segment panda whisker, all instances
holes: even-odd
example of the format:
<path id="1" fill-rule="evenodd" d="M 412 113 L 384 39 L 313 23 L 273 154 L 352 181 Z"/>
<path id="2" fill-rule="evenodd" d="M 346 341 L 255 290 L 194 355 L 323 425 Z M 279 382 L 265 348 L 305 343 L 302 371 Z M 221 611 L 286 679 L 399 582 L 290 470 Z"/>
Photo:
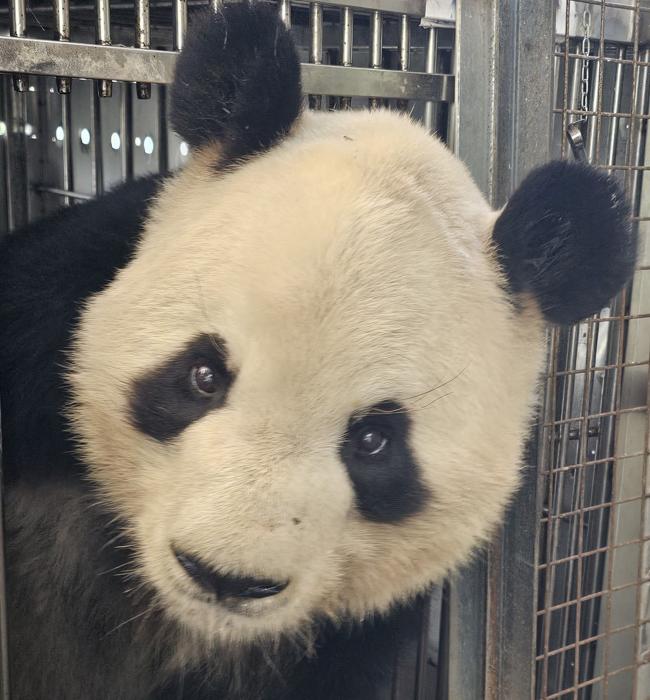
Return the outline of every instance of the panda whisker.
<path id="1" fill-rule="evenodd" d="M 101 576 L 109 574 L 117 571 L 131 564 L 133 562 L 127 561 L 116 566 L 103 571 L 98 572 L 96 576 Z"/>
<path id="2" fill-rule="evenodd" d="M 140 612 L 117 625 L 104 635 L 104 639 L 126 625 L 139 619 L 152 612 L 151 605 L 148 608 Z"/>
<path id="3" fill-rule="evenodd" d="M 454 375 L 454 376 L 447 380 L 430 389 L 420 393 L 410 396 L 405 400 L 412 400 L 421 398 L 427 396 L 432 393 L 450 384 L 457 379 L 464 373 L 468 366 L 467 365 Z"/>
<path id="4" fill-rule="evenodd" d="M 422 406 L 416 402 L 428 396 L 444 387 L 449 385 L 461 376 L 467 368 L 467 365 L 455 375 L 449 379 L 425 391 L 410 396 L 405 398 L 404 402 L 414 401 L 414 404 L 405 408 L 387 409 L 376 408 L 365 415 L 385 415 L 406 414 L 415 411 L 426 409 L 435 403 L 440 399 L 450 396 L 449 392 Z"/>
<path id="5" fill-rule="evenodd" d="M 101 547 L 99 551 L 102 552 L 106 549 L 114 545 L 118 541 L 126 537 L 128 533 L 124 532 L 119 532 L 111 538 L 104 543 Z M 125 546 L 121 546 L 119 545 L 114 548 L 128 548 Z"/>
<path id="6" fill-rule="evenodd" d="M 434 399 L 428 403 L 423 406 L 416 406 L 411 412 L 417 412 L 425 410 L 430 407 L 434 404 L 443 399 L 452 395 L 454 392 L 449 392 Z"/>

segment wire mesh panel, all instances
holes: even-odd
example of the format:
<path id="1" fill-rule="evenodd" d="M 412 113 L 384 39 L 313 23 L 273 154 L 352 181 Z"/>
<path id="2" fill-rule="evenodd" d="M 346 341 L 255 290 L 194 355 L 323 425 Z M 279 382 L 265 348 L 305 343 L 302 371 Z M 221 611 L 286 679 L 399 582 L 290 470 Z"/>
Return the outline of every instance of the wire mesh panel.
<path id="1" fill-rule="evenodd" d="M 650 55 L 650 3 L 645 0 L 593 0 L 589 2 L 562 1 L 556 16 L 554 136 L 555 156 L 572 158 L 571 149 L 615 177 L 628 192 L 641 242 L 640 264 L 630 287 L 595 317 L 570 329 L 553 331 L 550 336 L 550 359 L 542 417 L 539 458 L 545 505 L 539 532 L 536 698 L 552 699 L 650 698 L 650 534 L 648 466 L 648 367 L 650 347 L 650 249 L 647 239 L 650 222 L 650 187 L 646 157 Z"/>

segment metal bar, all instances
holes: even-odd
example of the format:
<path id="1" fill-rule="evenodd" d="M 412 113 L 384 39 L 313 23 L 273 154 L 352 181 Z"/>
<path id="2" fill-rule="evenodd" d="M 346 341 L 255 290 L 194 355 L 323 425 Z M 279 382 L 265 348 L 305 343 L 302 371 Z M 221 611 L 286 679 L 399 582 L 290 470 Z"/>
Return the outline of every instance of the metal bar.
<path id="1" fill-rule="evenodd" d="M 485 650 L 487 563 L 485 557 L 476 557 L 472 564 L 466 567 L 450 582 L 449 591 L 448 620 L 448 640 L 445 663 L 446 667 L 445 678 L 446 684 L 444 700 L 480 700 L 484 698 Z"/>
<path id="2" fill-rule="evenodd" d="M 25 0 L 9 0 L 10 22 L 10 33 L 12 37 L 23 38 L 26 32 L 26 21 Z M 29 81 L 27 75 L 16 74 L 12 77 L 14 90 L 21 92 L 26 92 L 29 88 Z"/>
<path id="3" fill-rule="evenodd" d="M 399 62 L 399 69 L 402 71 L 408 71 L 410 62 L 410 43 L 409 18 L 407 14 L 401 14 L 399 21 L 399 36 L 398 40 Z M 405 112 L 408 108 L 408 100 L 400 100 L 398 103 L 398 108 Z"/>
<path id="4" fill-rule="evenodd" d="M 281 19 L 287 28 L 291 28 L 291 0 L 280 0 L 279 5 L 279 11 Z"/>
<path id="5" fill-rule="evenodd" d="M 451 102 L 448 104 L 447 115 L 447 128 L 446 139 L 447 145 L 452 151 L 456 152 L 456 141 L 455 143 L 456 131 L 454 127 L 456 123 L 456 106 L 455 102 Z M 451 59 L 449 68 L 449 72 L 453 75 L 455 73 L 456 65 L 456 38 L 454 38 L 454 45 L 451 52 Z"/>
<path id="6" fill-rule="evenodd" d="M 317 66 L 322 64 L 323 44 L 323 11 L 321 2 L 312 2 L 310 5 L 310 46 L 309 57 L 310 63 Z M 311 109 L 322 109 L 322 94 L 309 93 L 309 105 Z"/>
<path id="7" fill-rule="evenodd" d="M 378 11 L 374 11 L 371 16 L 370 23 L 370 53 L 369 60 L 371 69 L 382 69 L 382 50 L 383 26 L 382 13 Z M 370 109 L 381 107 L 381 100 L 370 91 L 367 92 L 372 96 L 369 101 Z"/>
<path id="8" fill-rule="evenodd" d="M 607 155 L 607 164 L 612 167 L 616 162 L 616 157 L 620 120 L 617 116 L 610 119 L 610 127 L 608 136 Z M 619 63 L 616 68 L 615 82 L 614 86 L 612 111 L 617 112 L 620 110 L 622 96 L 623 74 L 623 65 Z M 618 52 L 618 57 L 623 58 L 626 50 L 625 47 L 619 47 Z M 610 168 L 609 172 L 612 172 Z"/>
<path id="9" fill-rule="evenodd" d="M 602 96 L 601 84 L 602 68 L 602 61 L 596 61 L 593 65 L 593 67 L 590 79 L 590 84 L 595 87 L 590 97 L 591 107 L 591 111 L 595 114 L 589 120 L 589 127 L 587 137 L 587 144 L 586 148 L 589 162 L 592 163 L 598 160 L 596 149 L 600 127 L 600 121 L 602 117 L 602 112 L 598 110 Z"/>
<path id="10" fill-rule="evenodd" d="M 173 24 L 174 29 L 173 46 L 174 50 L 181 51 L 184 45 L 184 40 L 187 29 L 188 5 L 187 0 L 174 0 L 173 11 L 174 9 Z M 153 82 L 169 82 L 167 81 L 159 81 L 153 80 Z"/>
<path id="11" fill-rule="evenodd" d="M 438 30 L 434 27 L 428 28 L 428 37 L 427 42 L 425 71 L 430 74 L 434 74 L 437 66 L 437 60 Z M 437 126 L 436 121 L 437 113 L 434 102 L 428 100 L 425 104 L 424 115 L 424 125 L 429 131 L 433 132 Z"/>
<path id="12" fill-rule="evenodd" d="M 353 51 L 354 37 L 353 33 L 354 17 L 353 10 L 349 7 L 344 7 L 341 12 L 341 65 L 344 67 L 351 67 L 353 59 Z M 341 99 L 341 109 L 350 109 L 352 105 L 350 96 L 343 96 Z"/>
<path id="13" fill-rule="evenodd" d="M 456 150 L 493 206 L 501 206 L 526 174 L 534 167 L 548 159 L 551 141 L 552 76 L 555 3 L 541 3 L 537 0 L 483 0 L 479 2 L 462 1 L 458 4 L 455 60 L 458 67 L 458 96 L 454 134 Z M 512 698 L 528 700 L 534 697 L 537 585 L 536 563 L 538 555 L 537 525 L 542 505 L 542 485 L 536 467 L 536 442 L 532 440 L 523 475 L 523 484 L 508 511 L 501 538 L 488 550 L 487 571 L 478 568 L 452 583 L 451 629 L 456 629 L 450 637 L 450 658 L 458 657 L 462 661 L 450 666 L 449 699 Z M 468 589 L 488 607 L 479 614 L 467 614 Z M 485 665 L 474 666 L 482 650 Z"/>
<path id="14" fill-rule="evenodd" d="M 120 118 L 120 132 L 122 137 L 121 160 L 121 170 L 122 178 L 127 181 L 132 180 L 134 175 L 133 131 L 133 104 L 131 87 L 131 83 L 123 83 L 121 87 Z"/>
<path id="15" fill-rule="evenodd" d="M 63 146 L 63 165 L 62 169 L 63 189 L 66 191 L 72 190 L 74 186 L 73 173 L 72 141 L 72 120 L 70 102 L 70 93 L 65 93 L 61 95 L 61 110 L 62 126 L 64 133 Z M 64 198 L 64 205 L 68 205 L 72 202 L 69 197 Z"/>
<path id="16" fill-rule="evenodd" d="M 102 125 L 100 99 L 103 96 L 97 92 L 92 91 L 90 101 L 90 114 L 92 127 L 91 144 L 90 142 L 93 192 L 96 195 L 101 195 L 104 191 L 103 164 L 102 141 Z"/>
<path id="17" fill-rule="evenodd" d="M 370 95 L 385 99 L 403 99 L 444 101 L 449 102 L 454 99 L 454 76 L 441 74 L 431 75 L 423 73 L 393 71 L 381 69 L 370 69 L 353 67 L 347 68 L 335 66 L 323 66 L 302 65 L 303 88 L 310 93 L 356 96 L 360 97 Z"/>
<path id="18" fill-rule="evenodd" d="M 135 33 L 136 37 L 135 46 L 140 49 L 149 49 L 151 40 L 149 0 L 136 0 L 135 15 Z M 138 99 L 151 99 L 151 83 L 138 82 L 136 85 L 136 92 Z"/>
<path id="19" fill-rule="evenodd" d="M 159 127 L 158 168 L 160 173 L 167 173 L 169 170 L 169 135 L 167 101 L 167 88 L 164 84 L 158 87 L 158 123 Z"/>
<path id="20" fill-rule="evenodd" d="M 649 72 L 648 65 L 645 65 L 641 70 L 640 80 L 636 83 L 639 94 L 634 100 L 637 108 L 641 113 L 645 112 L 647 108 L 650 77 Z M 641 138 L 641 134 L 643 127 L 643 122 L 639 119 L 633 119 L 633 128 L 635 132 L 634 145 L 633 143 L 634 151 L 632 163 L 635 166 L 640 166 L 644 159 L 644 152 L 645 140 Z M 642 170 L 633 170 L 630 188 L 630 200 L 635 212 L 638 211 L 640 195 L 640 187 L 642 176 Z M 650 63 L 650 49 L 644 49 L 641 55 L 641 60 L 646 64 Z"/>
<path id="21" fill-rule="evenodd" d="M 327 5 L 334 7 L 342 7 L 348 5 L 359 10 L 387 12 L 397 14 L 406 13 L 414 17 L 423 17 L 425 13 L 426 0 L 356 0 L 352 3 L 347 0 L 328 0 Z M 51 14 L 51 5 L 46 2 L 39 4 L 30 2 L 30 13 Z M 128 2 L 112 0 L 110 4 L 113 10 L 133 10 L 133 1 Z M 95 5 L 89 2 L 75 2 L 75 10 L 84 11 L 95 10 Z M 160 9 L 172 7 L 174 0 L 156 0 L 156 8 Z M 193 6 L 205 6 L 207 0 L 190 0 Z M 222 4 L 223 0 L 210 0 L 211 6 L 216 9 Z M 9 13 L 6 7 L 0 7 L 0 17 Z M 446 0 L 450 4 L 455 0 Z"/>
<path id="22" fill-rule="evenodd" d="M 0 37 L 0 71 L 19 71 L 41 75 L 65 75 L 90 79 L 99 79 L 108 75 L 112 80 L 168 84 L 172 83 L 177 55 L 173 52 L 120 47 L 57 42 L 43 40 Z M 304 92 L 312 94 L 345 95 L 362 97 L 371 94 L 377 97 L 386 98 L 444 101 L 449 102 L 454 99 L 454 75 L 434 74 L 324 65 L 301 64 Z"/>
<path id="23" fill-rule="evenodd" d="M 310 29 L 311 35 L 309 60 L 311 64 L 319 65 L 322 63 L 323 43 L 323 30 L 322 26 L 323 18 L 323 11 L 321 2 L 314 2 L 310 4 Z"/>
<path id="24" fill-rule="evenodd" d="M 8 191 L 7 206 L 7 219 L 9 230 L 13 231 L 28 223 L 29 217 L 29 209 L 27 184 L 28 182 L 25 127 L 26 121 L 26 94 L 8 89 L 5 81 L 4 98 L 4 111 L 7 127 L 6 153 L 7 169 L 7 187 Z"/>
<path id="25" fill-rule="evenodd" d="M 54 0 L 54 8 L 56 36 L 59 41 L 70 41 L 70 35 L 69 0 Z M 57 77 L 56 81 L 57 85 L 57 89 L 60 94 L 68 94 L 71 89 L 71 79 L 68 77 Z"/>
<path id="26" fill-rule="evenodd" d="M 37 191 L 56 195 L 64 198 L 64 201 L 74 199 L 85 201 L 94 199 L 94 195 L 92 195 L 76 192 L 72 190 L 63 189 L 44 185 L 35 185 L 34 189 Z"/>
<path id="27" fill-rule="evenodd" d="M 48 107 L 51 102 L 48 87 L 48 78 L 39 75 L 36 80 L 35 92 L 36 104 L 35 122 L 36 148 L 32 149 L 32 172 L 44 173 L 48 171 L 50 162 L 49 157 L 49 150 L 51 143 L 51 125 L 49 121 Z M 47 212 L 45 199 L 38 193 L 34 193 L 37 197 L 32 197 L 31 218 L 43 218 Z"/>
<path id="28" fill-rule="evenodd" d="M 96 0 L 96 35 L 97 43 L 103 46 L 108 46 L 111 44 L 110 23 L 110 5 L 109 0 Z M 110 80 L 102 78 L 97 81 L 97 86 L 98 94 L 103 97 L 110 97 L 112 94 L 112 84 Z"/>

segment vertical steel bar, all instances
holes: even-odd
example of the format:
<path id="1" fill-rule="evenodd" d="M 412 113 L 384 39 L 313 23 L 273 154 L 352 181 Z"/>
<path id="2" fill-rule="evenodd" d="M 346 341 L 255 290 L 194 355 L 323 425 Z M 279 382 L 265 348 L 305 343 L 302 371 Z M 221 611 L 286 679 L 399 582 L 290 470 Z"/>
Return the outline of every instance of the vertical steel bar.
<path id="1" fill-rule="evenodd" d="M 121 87 L 120 118 L 120 132 L 122 136 L 121 161 L 121 173 L 124 180 L 129 181 L 133 179 L 134 173 L 133 130 L 133 107 L 131 85 L 130 83 L 123 83 Z"/>
<path id="2" fill-rule="evenodd" d="M 135 17 L 135 36 L 136 40 L 135 44 L 137 48 L 146 49 L 150 48 L 151 35 L 150 28 L 150 15 L 149 0 L 136 0 Z M 138 99 L 150 99 L 151 95 L 151 83 L 136 83 L 136 91 Z"/>
<path id="3" fill-rule="evenodd" d="M 167 86 L 163 85 L 158 85 L 158 123 L 159 129 L 158 168 L 160 173 L 167 173 L 169 170 L 169 135 L 167 103 Z"/>
<path id="4" fill-rule="evenodd" d="M 25 126 L 26 122 L 26 94 L 7 89 L 7 83 L 5 83 L 4 98 L 5 103 L 4 107 L 7 129 L 6 151 L 7 155 L 7 186 L 8 190 L 7 213 L 8 228 L 12 231 L 26 224 L 29 218 L 28 187 L 28 174 L 27 167 Z"/>
<path id="5" fill-rule="evenodd" d="M 563 136 L 567 133 L 569 115 L 566 109 L 568 102 L 569 78 L 569 66 L 570 38 L 569 33 L 571 2 L 566 2 L 564 17 L 564 46 L 563 53 L 564 57 L 563 74 L 563 89 L 562 132 L 560 151 L 561 158 L 566 158 L 568 139 Z M 576 54 L 578 51 L 578 42 L 576 42 Z M 578 63 L 576 59 L 573 60 Z"/>
<path id="6" fill-rule="evenodd" d="M 318 65 L 322 64 L 323 44 L 323 10 L 321 2 L 312 2 L 310 5 L 310 51 L 309 55 L 310 63 Z M 322 95 L 309 95 L 309 102 L 310 108 L 319 110 L 322 106 Z"/>
<path id="7" fill-rule="evenodd" d="M 281 19 L 287 28 L 291 28 L 291 0 L 280 0 L 279 5 L 279 11 Z"/>
<path id="8" fill-rule="evenodd" d="M 605 29 L 606 9 L 605 0 L 600 0 L 600 25 L 597 64 L 598 67 L 597 76 L 593 81 L 596 86 L 596 98 L 592 110 L 596 112 L 596 129 L 594 151 L 594 156 L 599 160 L 602 122 L 602 111 L 603 91 L 605 68 Z"/>
<path id="9" fill-rule="evenodd" d="M 636 609 L 635 622 L 641 627 L 635 631 L 634 648 L 634 656 L 635 672 L 633 677 L 632 696 L 635 700 L 640 700 L 641 696 L 638 690 L 647 691 L 647 687 L 639 689 L 639 675 L 644 673 L 640 667 L 645 660 L 641 651 L 641 637 L 644 633 L 646 625 L 640 623 L 648 616 L 644 606 L 647 601 L 647 592 L 641 582 L 648 576 L 646 556 L 646 542 L 639 549 L 638 564 L 636 574 L 637 585 L 636 596 Z M 631 111 L 633 115 L 638 115 L 644 108 L 637 103 L 642 92 L 638 89 L 638 83 L 640 76 L 639 56 L 640 0 L 635 0 L 634 6 L 633 57 L 632 83 L 631 90 L 632 100 Z M 647 469 L 644 465 L 642 472 L 640 495 L 642 499 L 640 510 L 640 535 L 642 539 L 647 537 L 646 517 L 648 505 L 647 476 Z M 644 448 L 644 463 L 647 464 L 647 456 L 650 442 L 650 406 L 647 401 L 650 396 L 650 371 L 646 378 L 646 417 L 643 442 Z M 641 129 L 635 130 L 633 117 L 631 125 L 631 142 L 629 152 L 630 158 L 636 151 L 634 140 L 641 137 Z M 628 320 L 628 335 L 632 349 L 634 345 L 634 337 L 638 332 L 634 332 Z M 631 171 L 626 172 L 626 184 L 629 188 L 632 184 Z M 635 309 L 634 305 L 630 305 L 630 314 L 634 313 Z M 637 167 L 641 164 L 631 163 Z M 634 280 L 637 285 L 640 280 Z M 642 247 L 642 254 L 646 251 Z M 650 362 L 650 357 L 645 356 Z M 643 692 L 644 697 L 648 694 Z M 627 165 L 632 164 L 628 161 Z"/>
<path id="10" fill-rule="evenodd" d="M 90 144 L 92 167 L 93 193 L 96 197 L 100 195 L 104 192 L 103 166 L 102 139 L 101 104 L 100 99 L 101 95 L 94 91 L 91 94 L 90 112 L 92 128 L 91 142 Z"/>
<path id="11" fill-rule="evenodd" d="M 25 0 L 9 0 L 10 20 L 10 32 L 11 36 L 20 38 L 25 36 L 26 30 L 26 17 Z M 29 80 L 27 76 L 23 74 L 15 74 L 13 77 L 13 86 L 15 91 L 22 92 L 26 92 L 29 87 Z"/>
<path id="12" fill-rule="evenodd" d="M 69 0 L 54 0 L 55 27 L 56 33 L 56 38 L 60 41 L 68 42 L 70 38 Z M 56 81 L 57 89 L 60 94 L 69 94 L 71 87 L 71 78 L 67 77 L 57 77 Z"/>
<path id="13" fill-rule="evenodd" d="M 110 5 L 109 0 L 96 0 L 96 43 L 103 45 L 111 45 L 110 11 Z M 107 79 L 102 79 L 96 82 L 98 93 L 101 97 L 110 97 L 112 94 L 112 82 Z"/>
<path id="14" fill-rule="evenodd" d="M 436 72 L 437 65 L 438 43 L 438 30 L 434 27 L 429 27 L 428 32 L 425 65 L 425 72 L 431 74 Z M 432 132 L 437 128 L 436 119 L 438 110 L 436 104 L 431 101 L 426 101 L 424 111 L 424 124 L 427 129 Z"/>
<path id="15" fill-rule="evenodd" d="M 399 62 L 399 69 L 402 71 L 408 71 L 410 62 L 410 43 L 409 18 L 407 14 L 401 14 L 399 21 L 399 36 L 398 40 Z M 405 111 L 408 109 L 408 100 L 397 100 L 398 109 Z"/>
<path id="16" fill-rule="evenodd" d="M 221 8 L 224 0 L 210 0 L 210 4 L 213 10 L 216 12 L 220 11 Z"/>
<path id="17" fill-rule="evenodd" d="M 601 119 L 599 105 L 602 98 L 600 84 L 601 86 L 602 71 L 603 65 L 600 60 L 596 60 L 593 64 L 593 69 L 591 75 L 591 86 L 595 86 L 590 97 L 590 111 L 599 113 L 597 117 L 593 116 L 589 117 L 589 125 L 586 149 L 589 162 L 592 163 L 596 162 L 597 155 L 597 145 L 599 145 L 599 136 Z"/>
<path id="18" fill-rule="evenodd" d="M 607 153 L 607 162 L 608 166 L 612 166 L 616 164 L 616 159 L 617 145 L 619 133 L 620 117 L 615 116 L 610 118 L 610 127 L 608 136 Z M 616 66 L 616 72 L 614 85 L 612 111 L 614 113 L 620 112 L 622 95 L 624 64 L 620 61 Z M 624 59 L 626 50 L 624 46 L 620 46 L 617 52 L 617 58 L 621 61 Z M 612 172 L 611 167 L 609 172 Z"/>
<path id="19" fill-rule="evenodd" d="M 341 65 L 345 67 L 352 67 L 353 53 L 353 28 L 354 14 L 351 7 L 346 6 L 341 9 Z M 342 109 L 350 109 L 352 105 L 351 97 L 343 96 L 340 102 Z"/>
<path id="20" fill-rule="evenodd" d="M 448 104 L 447 121 L 447 144 L 450 149 L 455 152 L 456 148 L 456 141 L 455 143 L 456 132 L 454 126 L 456 122 L 457 100 L 455 100 Z M 454 36 L 454 44 L 452 48 L 450 65 L 449 70 L 450 74 L 455 75 L 456 71 L 456 52 L 457 42 Z"/>
<path id="21" fill-rule="evenodd" d="M 555 35 L 555 3 L 536 0 L 458 2 L 456 28 L 457 102 L 455 132 L 457 152 L 493 206 L 501 206 L 517 185 L 532 168 L 548 160 L 551 142 L 551 125 L 553 46 Z M 526 463 L 522 488 L 516 495 L 507 515 L 501 544 L 493 547 L 488 554 L 487 569 L 477 566 L 460 581 L 453 581 L 450 607 L 450 658 L 465 659 L 450 667 L 450 698 L 512 698 L 528 700 L 534 696 L 537 589 L 538 525 L 542 504 L 542 480 L 537 471 L 533 441 Z M 466 591 L 470 588 L 487 604 L 486 614 L 468 615 Z M 463 654 L 468 647 L 476 652 L 470 657 Z M 483 645 L 484 653 L 477 657 Z"/>
<path id="22" fill-rule="evenodd" d="M 630 200 L 636 212 L 639 204 L 640 190 L 640 186 L 643 172 L 639 169 L 644 158 L 644 140 L 641 136 L 644 120 L 640 117 L 632 119 L 631 128 L 634 134 L 633 141 L 632 165 L 637 166 L 632 175 L 630 189 Z M 648 108 L 648 98 L 650 77 L 648 65 L 650 62 L 650 49 L 645 49 L 641 54 L 641 61 L 644 65 L 640 68 L 640 78 L 637 84 L 638 96 L 634 98 L 637 108 L 639 114 L 645 114 Z"/>
<path id="23" fill-rule="evenodd" d="M 174 34 L 173 41 L 173 46 L 174 50 L 179 51 L 183 50 L 185 36 L 187 29 L 188 5 L 187 4 L 188 0 L 174 0 L 173 10 L 174 14 L 173 19 Z"/>
<path id="24" fill-rule="evenodd" d="M 370 20 L 370 59 L 369 63 L 371 68 L 382 68 L 382 33 L 383 24 L 382 13 L 379 11 L 373 11 Z M 371 110 L 381 106 L 381 100 L 375 97 L 371 97 L 369 102 Z"/>
<path id="25" fill-rule="evenodd" d="M 72 144 L 72 121 L 70 101 L 70 93 L 63 93 L 60 98 L 61 102 L 61 117 L 64 136 L 62 144 L 63 151 L 62 184 L 64 190 L 69 191 L 74 190 L 73 169 Z M 69 205 L 74 201 L 70 197 L 66 196 L 63 201 L 64 205 Z"/>

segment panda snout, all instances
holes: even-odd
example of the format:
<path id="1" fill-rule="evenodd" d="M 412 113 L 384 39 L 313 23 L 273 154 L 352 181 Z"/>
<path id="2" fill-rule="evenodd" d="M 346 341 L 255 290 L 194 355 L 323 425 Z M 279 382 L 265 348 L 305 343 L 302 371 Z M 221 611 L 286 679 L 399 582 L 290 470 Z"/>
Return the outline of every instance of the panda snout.
<path id="1" fill-rule="evenodd" d="M 208 566 L 192 555 L 173 549 L 174 556 L 187 575 L 205 592 L 215 595 L 218 601 L 231 604 L 243 599 L 259 599 L 274 596 L 282 592 L 288 585 L 290 581 L 278 581 L 270 579 L 235 575 L 222 573 Z"/>

